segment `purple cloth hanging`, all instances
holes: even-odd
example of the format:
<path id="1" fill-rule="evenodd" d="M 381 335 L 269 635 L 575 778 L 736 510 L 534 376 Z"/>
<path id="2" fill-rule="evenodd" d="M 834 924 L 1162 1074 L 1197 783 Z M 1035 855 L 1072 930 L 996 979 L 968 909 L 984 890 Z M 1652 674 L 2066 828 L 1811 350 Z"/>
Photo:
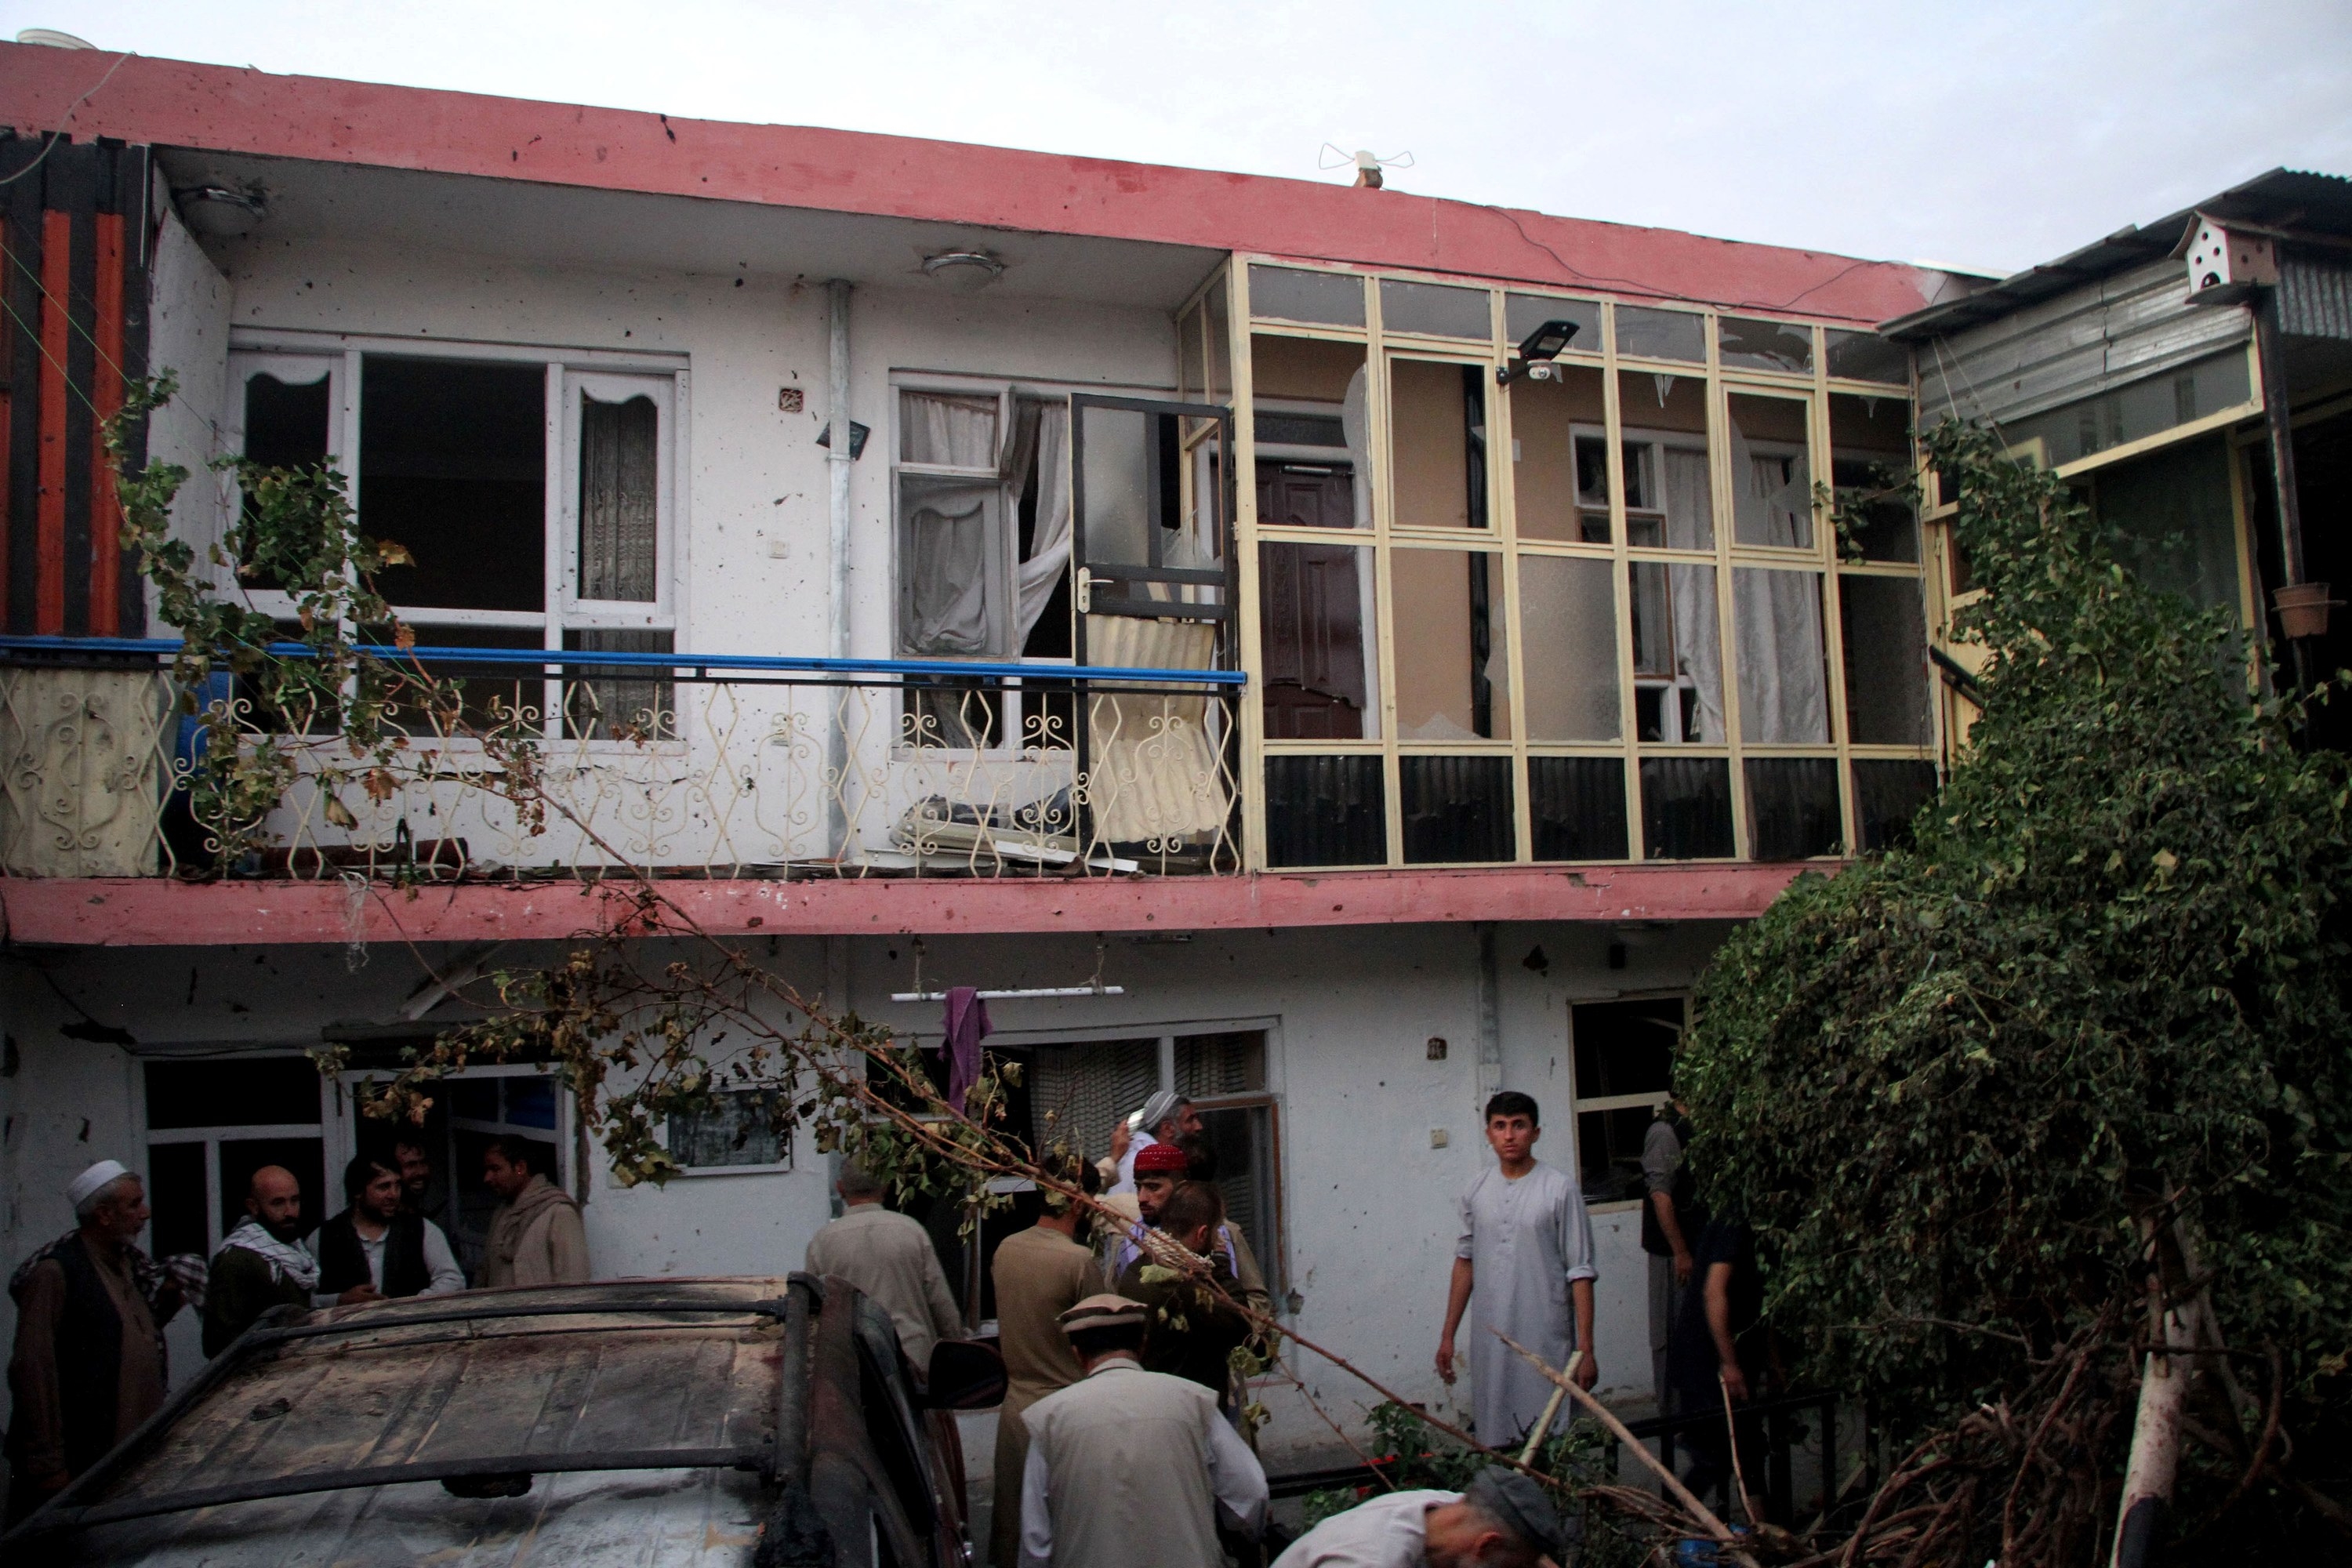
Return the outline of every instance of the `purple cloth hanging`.
<path id="1" fill-rule="evenodd" d="M 950 1057 L 947 1101 L 959 1115 L 963 1111 L 966 1093 L 982 1074 L 982 1041 L 992 1031 L 986 1007 L 973 986 L 950 988 L 945 997 L 945 1030 L 947 1048 Z"/>

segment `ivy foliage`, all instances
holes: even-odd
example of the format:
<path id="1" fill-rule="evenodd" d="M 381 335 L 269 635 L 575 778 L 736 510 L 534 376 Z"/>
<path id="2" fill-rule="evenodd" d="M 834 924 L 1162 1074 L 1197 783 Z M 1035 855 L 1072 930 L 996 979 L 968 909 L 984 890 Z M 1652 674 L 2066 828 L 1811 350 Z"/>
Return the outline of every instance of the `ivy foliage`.
<path id="1" fill-rule="evenodd" d="M 140 420 L 175 395 L 176 379 L 167 374 L 130 386 L 123 408 L 103 426 L 107 451 L 117 476 L 122 537 L 155 593 L 160 618 L 183 637 L 173 670 L 181 707 L 200 726 L 202 744 L 187 782 L 193 816 L 206 830 L 209 849 L 226 863 L 268 845 L 264 821 L 303 775 L 315 781 L 329 822 L 348 828 L 357 820 L 339 796 L 350 785 L 381 802 L 399 787 L 392 771 L 409 743 L 395 720 L 397 706 L 437 695 L 419 672 L 363 653 L 363 643 L 382 637 L 405 648 L 414 639 L 373 585 L 377 573 L 412 561 L 402 545 L 362 535 L 348 499 L 348 482 L 330 463 L 286 469 L 229 456 L 208 465 L 241 498 L 220 539 L 200 547 L 173 529 L 173 509 L 190 470 L 157 459 L 132 472 L 127 447 Z M 223 584 L 281 590 L 292 603 L 293 620 L 283 624 Z M 235 695 L 218 695 L 215 674 L 234 677 Z"/>
<path id="2" fill-rule="evenodd" d="M 1699 1137 L 1692 1149 L 1703 1197 L 1757 1229 L 1767 1280 L 1768 1312 L 1802 1363 L 1801 1376 L 1852 1391 L 1900 1429 L 1927 1430 L 2019 1385 L 2036 1360 L 2100 1321 L 2104 1309 L 2138 1301 L 2145 1223 L 2174 1223 L 2209 1279 L 2226 1340 L 2252 1354 L 2269 1342 L 2283 1352 L 2289 1388 L 2323 1398 L 2352 1335 L 2352 810 L 2343 758 L 2296 747 L 2301 700 L 2250 693 L 2242 631 L 2225 611 L 2202 612 L 2145 586 L 2120 566 L 2116 544 L 2056 477 L 2005 460 L 1990 437 L 1948 425 L 1927 439 L 1959 512 L 1951 526 L 1979 585 L 1987 591 L 1955 616 L 1955 637 L 1981 646 L 1983 715 L 1908 845 L 1826 879 L 1809 877 L 1719 952 L 1676 1068 Z M 2145 1330 L 2144 1311 L 2106 1314 L 2119 1341 Z"/>

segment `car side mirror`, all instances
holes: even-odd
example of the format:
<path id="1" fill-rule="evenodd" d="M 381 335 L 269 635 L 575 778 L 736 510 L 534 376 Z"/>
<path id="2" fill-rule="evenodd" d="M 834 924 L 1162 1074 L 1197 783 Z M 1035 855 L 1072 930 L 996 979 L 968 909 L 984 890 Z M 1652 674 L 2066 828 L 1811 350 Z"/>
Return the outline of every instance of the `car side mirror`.
<path id="1" fill-rule="evenodd" d="M 979 1341 L 941 1341 L 935 1344 L 929 1361 L 924 1405 L 933 1409 L 978 1410 L 1001 1405 L 1008 1384 L 1003 1356 L 992 1343 Z"/>

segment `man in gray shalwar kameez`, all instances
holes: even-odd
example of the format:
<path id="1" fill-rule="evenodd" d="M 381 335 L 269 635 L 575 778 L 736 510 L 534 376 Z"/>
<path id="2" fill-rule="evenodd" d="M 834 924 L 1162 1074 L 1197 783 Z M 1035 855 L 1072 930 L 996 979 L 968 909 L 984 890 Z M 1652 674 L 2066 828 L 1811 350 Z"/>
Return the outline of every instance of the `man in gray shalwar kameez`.
<path id="1" fill-rule="evenodd" d="M 1594 1251 L 1589 1218 L 1575 1178 L 1532 1157 L 1539 1129 L 1536 1102 L 1525 1094 L 1505 1090 L 1486 1106 L 1486 1134 L 1499 1163 L 1474 1178 L 1461 1199 L 1462 1223 L 1436 1368 L 1448 1385 L 1455 1380 L 1455 1333 L 1475 1291 L 1468 1356 L 1473 1384 L 1475 1435 L 1490 1447 L 1516 1446 L 1539 1422 L 1556 1387 L 1494 1333 L 1497 1328 L 1557 1368 L 1580 1345 L 1586 1352 L 1572 1375 L 1587 1390 L 1598 1381 L 1593 1355 Z"/>

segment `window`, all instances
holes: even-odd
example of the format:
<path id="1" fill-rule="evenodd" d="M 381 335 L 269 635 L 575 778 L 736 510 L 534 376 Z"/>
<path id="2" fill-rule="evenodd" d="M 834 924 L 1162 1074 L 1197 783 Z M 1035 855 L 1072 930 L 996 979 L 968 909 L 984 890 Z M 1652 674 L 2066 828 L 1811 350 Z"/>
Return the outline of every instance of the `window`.
<path id="1" fill-rule="evenodd" d="M 1673 1057 L 1685 1026 L 1686 1004 L 1681 995 L 1571 1005 L 1570 1015 L 1576 1142 L 1583 1194 L 1589 1203 L 1638 1201 L 1644 1191 L 1639 1159 L 1649 1125 L 1671 1092 Z"/>
<path id="2" fill-rule="evenodd" d="M 534 1170 L 543 1172 L 553 1184 L 573 1190 L 571 1110 L 557 1079 L 532 1066 L 471 1068 L 442 1084 L 414 1137 L 424 1148 L 432 1171 L 421 1211 L 443 1228 L 469 1279 L 481 1279 L 491 1215 L 500 1200 L 483 1182 L 484 1154 L 491 1139 L 509 1135 L 525 1140 L 535 1151 Z M 393 1127 L 348 1110 L 344 1147 L 389 1158 L 395 1135 L 406 1141 L 412 1130 Z M 358 1070 L 346 1076 L 347 1087 L 377 1074 Z M 385 1044 L 375 1041 L 354 1047 L 374 1056 Z"/>
<path id="3" fill-rule="evenodd" d="M 1018 395 L 1007 384 L 982 391 L 900 387 L 897 400 L 897 651 L 906 658 L 1069 663 L 1072 658 L 1070 414 L 1065 399 Z M 972 682 L 948 680 L 910 689 L 905 737 L 914 746 L 974 749 L 1070 745 L 1073 726 L 1066 698 L 1040 699 Z"/>
<path id="4" fill-rule="evenodd" d="M 662 652 L 674 647 L 677 566 L 675 468 L 679 380 L 676 374 L 590 372 L 547 361 L 354 351 L 338 354 L 236 353 L 231 362 L 242 395 L 233 405 L 238 449 L 257 460 L 282 466 L 332 462 L 351 479 L 360 530 L 403 545 L 415 562 L 383 573 L 377 585 L 424 644 Z M 568 734 L 675 733 L 667 680 L 578 680 L 560 689 Z M 478 721 L 490 716 L 476 683 L 534 716 L 548 711 L 550 690 L 542 682 L 482 673 L 468 681 L 469 708 Z M 293 607 L 273 584 L 249 583 L 257 608 L 290 616 Z"/>
<path id="5" fill-rule="evenodd" d="M 1162 1088 L 1173 1089 L 1194 1101 L 1230 1222 L 1241 1227 L 1277 1300 L 1284 1294 L 1278 1122 L 1269 1083 L 1267 1032 L 1262 1028 L 1241 1028 L 1126 1039 L 1062 1042 L 1009 1048 L 1027 1058 L 1025 1115 L 1036 1147 L 1065 1143 L 1090 1158 L 1107 1153 L 1110 1129 Z"/>
<path id="6" fill-rule="evenodd" d="M 1936 713 L 1925 670 L 1924 540 L 1904 476 L 1914 460 L 1906 352 L 1870 334 L 1686 309 L 1257 266 L 1249 268 L 1255 518 L 1265 864 L 1277 868 L 1828 856 L 1886 834 L 1933 768 Z M 1559 357 L 1497 383 L 1524 335 L 1555 320 L 1576 328 Z M 1475 341 L 1480 310 L 1490 323 L 1482 363 L 1432 339 Z M 1815 491 L 1823 476 L 1843 492 L 1837 531 Z"/>
<path id="7" fill-rule="evenodd" d="M 246 1216 L 245 1203 L 253 1173 L 266 1165 L 282 1166 L 294 1173 L 302 1189 L 302 1223 L 307 1232 L 341 1206 L 341 1192 L 327 1193 L 320 1073 L 307 1057 L 150 1061 L 143 1068 L 148 1131 L 148 1186 L 153 1256 L 190 1252 L 208 1258 Z"/>
<path id="8" fill-rule="evenodd" d="M 792 1101 L 788 1089 L 762 1087 L 718 1091 L 712 1107 L 688 1111 L 674 1111 L 667 1120 L 666 1146 L 672 1158 L 691 1175 L 741 1171 L 789 1171 L 793 1166 Z"/>

